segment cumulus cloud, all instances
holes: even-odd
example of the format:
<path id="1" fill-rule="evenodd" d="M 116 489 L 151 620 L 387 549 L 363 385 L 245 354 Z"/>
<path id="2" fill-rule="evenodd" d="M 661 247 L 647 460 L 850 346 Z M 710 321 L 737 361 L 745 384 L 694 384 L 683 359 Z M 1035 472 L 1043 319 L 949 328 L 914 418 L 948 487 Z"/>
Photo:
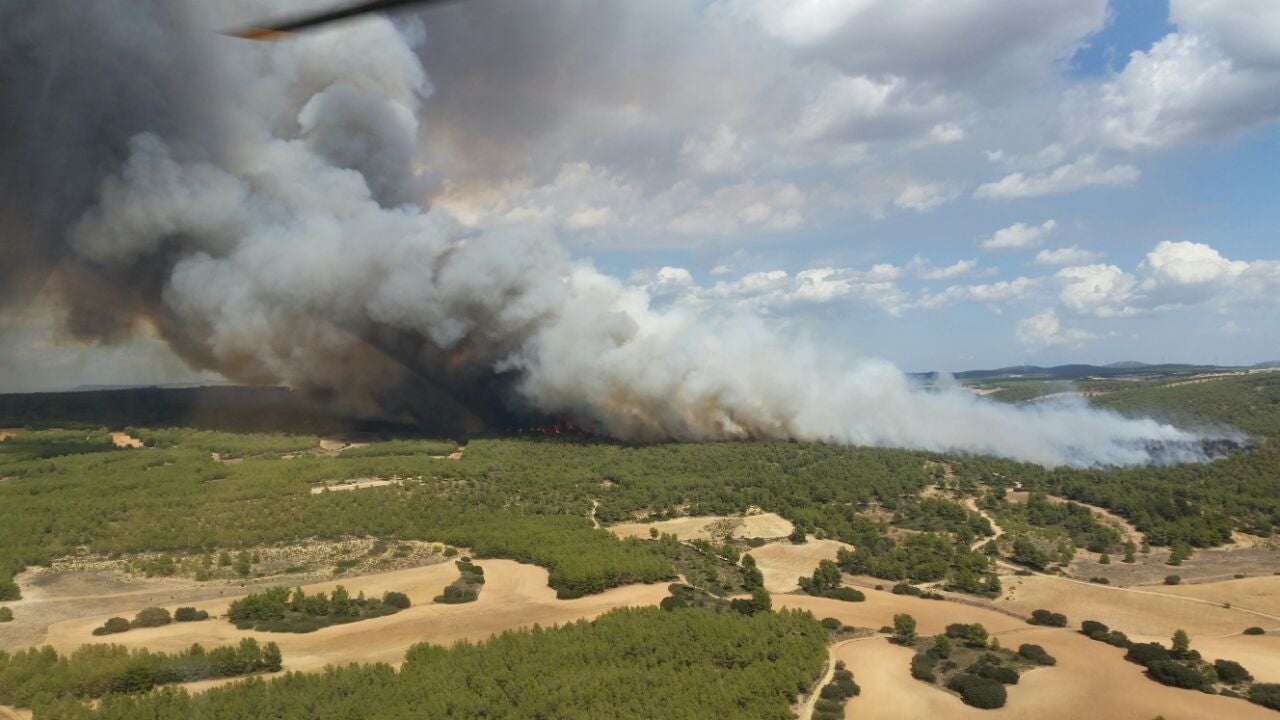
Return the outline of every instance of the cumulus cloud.
<path id="1" fill-rule="evenodd" d="M 893 202 L 896 207 L 914 210 L 918 212 L 924 212 L 951 200 L 956 197 L 957 191 L 936 183 L 910 183 L 897 196 Z"/>
<path id="2" fill-rule="evenodd" d="M 1056 220 L 1050 219 L 1037 226 L 1019 222 L 996 231 L 993 235 L 982 241 L 981 248 L 988 250 L 1013 249 L 1021 249 L 1033 247 L 1041 243 L 1056 227 Z"/>
<path id="3" fill-rule="evenodd" d="M 996 181 L 980 185 L 974 193 L 974 198 L 1001 199 L 1010 199 L 1041 196 L 1069 192 L 1092 186 L 1115 186 L 1131 184 L 1142 175 L 1137 168 L 1128 164 L 1100 165 L 1096 154 L 1090 154 L 1046 172 L 1027 175 L 1022 172 L 1014 172 Z"/>
<path id="4" fill-rule="evenodd" d="M 1105 253 L 1080 248 L 1077 244 L 1068 247 L 1052 249 L 1044 249 L 1038 252 L 1033 262 L 1037 265 L 1059 266 L 1064 265 L 1085 265 L 1097 262 L 1104 257 Z"/>
<path id="5" fill-rule="evenodd" d="M 1078 348 L 1097 336 L 1080 329 L 1064 327 L 1054 310 L 1050 308 L 1042 312 L 1019 321 L 1016 327 L 1016 337 L 1023 346 L 1032 351 L 1056 347 Z"/>
<path id="6" fill-rule="evenodd" d="M 999 305 L 1015 300 L 1023 299 L 1037 290 L 1042 282 L 1039 278 L 1019 277 L 1009 281 L 1002 281 L 984 284 L 950 286 L 940 293 L 925 292 L 912 304 L 912 308 L 925 309 L 933 309 L 959 302 L 974 302 L 988 305 L 997 310 Z"/>
<path id="7" fill-rule="evenodd" d="M 1093 93 L 1084 89 L 1073 94 L 1067 107 L 1083 135 L 1091 135 L 1111 146 L 1127 150 L 1166 147 L 1190 142 L 1229 137 L 1280 118 L 1280 52 L 1274 39 L 1280 30 L 1280 4 L 1266 0 L 1173 0 L 1170 5 L 1171 19 L 1179 29 L 1156 42 L 1149 50 L 1134 52 L 1123 70 Z"/>
<path id="8" fill-rule="evenodd" d="M 1161 241 L 1146 255 L 1133 275 L 1114 265 L 1094 264 L 1062 268 L 1054 277 L 1060 286 L 1059 299 L 1063 306 L 1078 314 L 1100 317 L 1123 317 L 1209 303 L 1224 307 L 1240 304 L 1272 304 L 1280 297 L 1280 262 L 1265 260 L 1251 262 L 1227 259 L 1211 246 L 1202 243 Z"/>
<path id="9" fill-rule="evenodd" d="M 977 272 L 979 265 L 978 259 L 970 259 L 960 260 L 948 266 L 939 267 L 932 264 L 927 258 L 917 255 L 912 258 L 906 265 L 906 271 L 916 277 L 925 280 L 952 280 L 972 275 Z"/>

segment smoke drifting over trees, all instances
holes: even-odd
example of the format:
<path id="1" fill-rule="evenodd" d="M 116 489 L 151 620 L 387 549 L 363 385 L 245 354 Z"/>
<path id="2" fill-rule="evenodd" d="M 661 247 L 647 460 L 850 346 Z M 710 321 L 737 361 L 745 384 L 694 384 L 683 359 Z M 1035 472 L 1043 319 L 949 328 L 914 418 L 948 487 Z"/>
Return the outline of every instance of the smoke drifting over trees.
<path id="1" fill-rule="evenodd" d="M 0 306 L 33 293 L 46 281 L 61 303 L 66 330 L 86 342 L 114 342 L 149 324 L 188 364 L 248 383 L 284 383 L 362 413 L 446 417 L 475 430 L 510 414 L 550 414 L 625 439 L 789 438 L 989 453 L 1047 464 L 1143 463 L 1159 445 L 1164 458 L 1200 459 L 1194 436 L 1173 427 L 1066 404 L 1019 409 L 986 402 L 959 388 L 921 390 L 889 363 L 834 357 L 815 344 L 785 337 L 756 317 L 702 317 L 685 308 L 655 308 L 645 293 L 572 258 L 553 238 L 529 232 L 474 233 L 428 203 L 433 181 L 420 172 L 420 112 L 432 89 L 416 51 L 420 29 L 373 17 L 282 43 L 254 43 L 217 36 L 214 29 L 288 10 L 290 3 L 44 0 L 6 4 L 0 14 L 0 230 L 4 235 Z"/>

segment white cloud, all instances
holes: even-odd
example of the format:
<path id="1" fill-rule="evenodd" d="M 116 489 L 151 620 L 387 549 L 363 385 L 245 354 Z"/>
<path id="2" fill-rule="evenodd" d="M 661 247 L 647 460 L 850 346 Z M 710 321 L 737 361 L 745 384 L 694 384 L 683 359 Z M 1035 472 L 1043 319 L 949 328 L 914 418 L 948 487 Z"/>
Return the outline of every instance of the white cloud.
<path id="1" fill-rule="evenodd" d="M 953 199 L 956 195 L 955 191 L 935 183 L 913 183 L 904 188 L 898 195 L 894 201 L 896 207 L 914 210 L 921 213 Z"/>
<path id="2" fill-rule="evenodd" d="M 610 224 L 614 218 L 613 211 L 607 207 L 586 207 L 573 212 L 565 221 L 565 226 L 570 229 L 578 230 L 596 228 Z"/>
<path id="3" fill-rule="evenodd" d="M 1263 260 L 1250 262 L 1227 259 L 1211 246 L 1202 243 L 1162 241 L 1155 246 L 1138 266 L 1139 275 L 1130 274 L 1113 265 L 1096 264 L 1066 267 L 1054 276 L 1060 287 L 1059 300 L 1064 307 L 1078 314 L 1099 317 L 1123 317 L 1211 303 L 1222 309 L 1238 304 L 1273 304 L 1280 300 L 1280 261 Z"/>
<path id="4" fill-rule="evenodd" d="M 1069 247 L 1053 249 L 1043 249 L 1036 256 L 1033 262 L 1037 265 L 1059 266 L 1066 265 L 1084 265 L 1094 263 L 1103 258 L 1105 253 L 1080 248 L 1077 244 Z"/>
<path id="5" fill-rule="evenodd" d="M 1073 162 L 1059 166 L 1051 171 L 1028 176 L 1021 172 L 1014 172 L 997 181 L 980 185 L 974 193 L 974 198 L 1008 199 L 1040 196 L 1074 191 L 1091 186 L 1113 186 L 1130 184 L 1138 179 L 1141 173 L 1136 167 L 1126 164 L 1119 164 L 1100 168 L 1096 154 L 1081 157 Z"/>
<path id="6" fill-rule="evenodd" d="M 1228 336 L 1235 336 L 1247 333 L 1247 329 L 1241 326 L 1233 320 L 1230 320 L 1222 325 L 1219 331 Z"/>
<path id="7" fill-rule="evenodd" d="M 758 184 L 749 181 L 718 189 L 695 206 L 674 217 L 667 228 L 681 234 L 709 235 L 727 235 L 746 228 L 775 232 L 794 229 L 802 224 L 806 197 L 796 185 L 789 183 Z"/>
<path id="8" fill-rule="evenodd" d="M 980 244 L 982 248 L 988 250 L 1029 248 L 1040 244 L 1046 236 L 1056 228 L 1056 220 L 1050 219 L 1039 225 L 1029 225 L 1019 222 L 999 230 Z"/>
<path id="9" fill-rule="evenodd" d="M 722 276 L 732 274 L 733 269 L 730 265 L 724 264 L 718 264 L 710 269 L 709 273 L 714 276 Z"/>
<path id="10" fill-rule="evenodd" d="M 828 267 L 805 270 L 793 275 L 781 270 L 751 273 L 735 281 L 721 281 L 709 288 L 695 290 L 684 297 L 685 302 L 722 309 L 745 308 L 768 314 L 791 311 L 800 308 L 844 302 L 877 308 L 891 315 L 900 315 L 909 298 L 894 282 L 901 276 L 901 269 L 889 264 L 880 264 L 866 271 Z"/>
<path id="11" fill-rule="evenodd" d="M 1130 304 L 1138 287 L 1138 282 L 1133 276 L 1113 265 L 1094 264 L 1090 265 L 1069 267 L 1061 270 L 1055 276 L 1062 286 L 1059 295 L 1059 301 L 1067 308 L 1078 314 L 1100 317 L 1128 316 L 1140 313 L 1141 309 Z"/>
<path id="12" fill-rule="evenodd" d="M 925 280 L 951 280 L 974 275 L 979 265 L 978 260 L 974 259 L 961 260 L 944 267 L 938 267 L 931 264 L 928 259 L 917 255 L 912 258 L 906 265 L 906 271 L 918 278 Z"/>
<path id="13" fill-rule="evenodd" d="M 1280 119 L 1280 48 L 1275 39 L 1280 31 L 1280 4 L 1271 0 L 1173 0 L 1170 15 L 1179 31 L 1166 35 L 1145 52 L 1134 52 L 1124 69 L 1092 95 L 1087 91 L 1073 93 L 1068 102 L 1068 115 L 1073 117 L 1084 135 L 1092 134 L 1108 145 L 1127 150 L 1162 147 L 1233 136 L 1248 129 Z"/>
<path id="14" fill-rule="evenodd" d="M 738 136 L 729 126 L 721 124 L 710 137 L 693 137 L 686 139 L 679 152 L 679 159 L 686 168 L 703 175 L 721 175 L 735 173 L 743 169 L 745 162 L 745 155 Z"/>
<path id="15" fill-rule="evenodd" d="M 958 302 L 972 302 L 985 304 L 996 310 L 997 305 L 1024 298 L 1036 291 L 1042 282 L 1039 278 L 1019 277 L 1009 281 L 1002 281 L 985 284 L 951 286 L 939 293 L 925 292 L 911 307 L 924 310 L 934 309 Z"/>
<path id="16" fill-rule="evenodd" d="M 826 85 L 816 99 L 802 110 L 795 132 L 798 137 L 806 140 L 831 139 L 862 141 L 934 135 L 936 129 L 941 137 L 964 133 L 957 127 L 943 122 L 953 111 L 953 100 L 929 88 L 911 88 L 903 78 L 895 77 L 879 80 L 864 76 L 840 76 Z"/>
<path id="17" fill-rule="evenodd" d="M 1063 327 L 1055 311 L 1051 308 L 1019 321 L 1016 327 L 1016 336 L 1019 342 L 1032 351 L 1054 347 L 1079 347 L 1097 336 L 1081 329 Z"/>

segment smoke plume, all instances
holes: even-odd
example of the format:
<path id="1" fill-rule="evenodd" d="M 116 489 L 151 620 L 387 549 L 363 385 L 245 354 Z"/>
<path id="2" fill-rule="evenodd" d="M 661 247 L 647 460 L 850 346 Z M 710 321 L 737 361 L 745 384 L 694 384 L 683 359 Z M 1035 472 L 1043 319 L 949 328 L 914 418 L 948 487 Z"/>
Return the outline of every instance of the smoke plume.
<path id="1" fill-rule="evenodd" d="M 363 413 L 442 417 L 473 430 L 513 413 L 554 415 L 626 440 L 789 438 L 994 454 L 1048 465 L 1149 463 L 1157 445 L 1177 459 L 1202 459 L 1194 435 L 1154 421 L 1126 419 L 1076 403 L 1014 408 L 982 400 L 959 388 L 922 390 L 890 364 L 834 358 L 817 344 L 782 337 L 764 321 L 750 317 L 705 317 L 683 308 L 656 308 L 645 293 L 572 258 L 553 238 L 527 232 L 474 233 L 428 204 L 432 183 L 420 170 L 419 119 L 432 87 L 414 49 L 421 32 L 374 17 L 280 43 L 255 43 L 220 37 L 213 30 L 288 11 L 293 3 L 233 2 L 176 4 L 170 0 L 16 0 L 0 9 L 0 225 L 4 237 L 0 304 L 19 300 L 44 283 L 59 297 L 67 331 L 86 342 L 112 342 L 151 326 L 186 363 L 246 383 L 282 383 Z"/>

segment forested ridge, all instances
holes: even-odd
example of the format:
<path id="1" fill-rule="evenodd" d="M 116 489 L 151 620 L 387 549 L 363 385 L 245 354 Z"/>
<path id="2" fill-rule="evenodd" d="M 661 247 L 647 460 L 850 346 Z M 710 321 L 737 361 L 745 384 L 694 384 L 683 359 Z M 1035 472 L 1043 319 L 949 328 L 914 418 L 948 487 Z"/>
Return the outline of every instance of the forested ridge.
<path id="1" fill-rule="evenodd" d="M 1275 444 L 1210 463 L 1156 467 L 1051 470 L 995 458 L 785 442 L 736 442 L 637 446 L 581 439 L 476 439 L 459 460 L 435 459 L 413 442 L 337 458 L 306 454 L 283 460 L 280 453 L 306 444 L 296 437 L 137 429 L 136 433 L 158 447 L 116 450 L 104 431 L 27 431 L 0 443 L 0 498 L 8 521 L 0 525 L 0 600 L 15 595 L 9 576 L 27 564 L 42 564 L 80 548 L 103 554 L 149 551 L 196 553 L 315 538 L 332 539 L 352 536 L 439 541 L 472 548 L 477 557 L 504 557 L 545 566 L 561 597 L 575 597 L 629 582 L 663 580 L 675 575 L 671 560 L 649 541 L 619 540 L 587 519 L 595 500 L 598 521 L 606 524 L 641 516 L 656 520 L 677 515 L 735 514 L 756 506 L 791 519 L 801 531 L 870 547 L 884 529 L 862 516 L 871 508 L 890 513 L 905 526 L 931 530 L 956 548 L 942 553 L 940 544 L 922 541 L 918 549 L 938 549 L 965 586 L 984 576 L 981 563 L 961 546 L 987 531 L 982 520 L 946 500 L 918 498 L 923 488 L 943 482 L 936 468 L 944 462 L 953 474 L 946 482 L 956 493 L 978 495 L 986 488 L 1023 487 L 1105 507 L 1130 520 L 1155 545 L 1183 542 L 1202 547 L 1226 542 L 1233 528 L 1266 535 L 1280 523 L 1280 447 Z M 354 492 L 310 493 L 315 483 L 367 477 L 398 478 L 403 484 Z M 892 555 L 899 544 L 884 538 L 873 546 Z M 214 461 L 212 451 L 241 460 L 236 465 Z"/>
<path id="2" fill-rule="evenodd" d="M 399 672 L 384 664 L 347 666 L 310 674 L 293 673 L 266 681 L 256 679 L 210 690 L 194 698 L 181 689 L 164 689 L 145 695 L 107 697 L 96 711 L 83 710 L 81 717 L 108 720 L 274 720 L 278 718 L 306 718 L 314 720 L 389 720 L 413 717 L 450 718 L 580 718 L 584 720 L 637 718 L 791 720 L 790 704 L 816 680 L 825 660 L 826 631 L 807 613 L 787 611 L 743 614 L 698 608 L 637 608 L 612 610 L 593 621 L 582 621 L 561 627 L 509 631 L 477 644 L 462 642 L 448 648 L 424 644 L 411 647 Z"/>

